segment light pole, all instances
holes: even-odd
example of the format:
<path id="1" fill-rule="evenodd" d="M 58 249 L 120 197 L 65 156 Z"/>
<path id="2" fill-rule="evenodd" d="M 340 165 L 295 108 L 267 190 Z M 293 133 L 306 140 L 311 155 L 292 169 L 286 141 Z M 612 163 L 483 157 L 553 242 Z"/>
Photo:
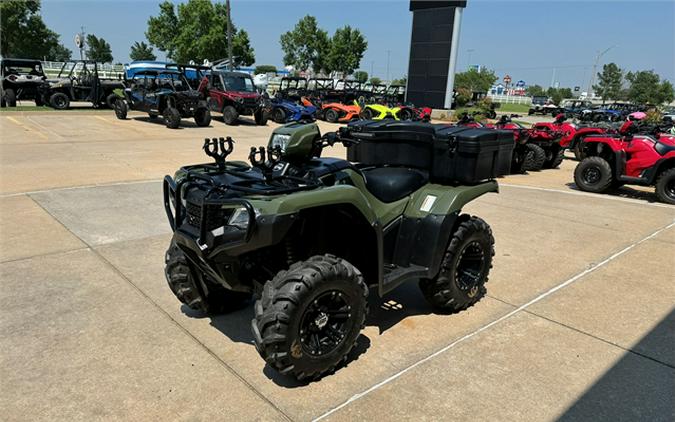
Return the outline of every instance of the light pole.
<path id="1" fill-rule="evenodd" d="M 391 50 L 387 50 L 387 61 L 386 74 L 386 78 L 388 84 L 389 82 L 389 78 L 390 56 Z"/>
<path id="2" fill-rule="evenodd" d="M 470 68 L 471 64 L 471 57 L 472 53 L 476 50 L 472 49 L 467 49 L 468 56 L 467 61 L 467 71 Z"/>
<path id="3" fill-rule="evenodd" d="M 597 54 L 592 70 L 591 76 L 589 82 L 587 93 L 589 98 L 593 97 L 592 89 L 597 69 L 598 63 L 599 65 L 600 58 L 612 49 L 616 47 L 616 45 L 614 45 Z"/>
<path id="4" fill-rule="evenodd" d="M 230 0 L 226 0 L 227 16 L 227 31 L 228 53 L 228 66 L 230 71 L 234 70 L 233 69 L 233 63 L 232 36 L 231 13 L 231 7 Z"/>

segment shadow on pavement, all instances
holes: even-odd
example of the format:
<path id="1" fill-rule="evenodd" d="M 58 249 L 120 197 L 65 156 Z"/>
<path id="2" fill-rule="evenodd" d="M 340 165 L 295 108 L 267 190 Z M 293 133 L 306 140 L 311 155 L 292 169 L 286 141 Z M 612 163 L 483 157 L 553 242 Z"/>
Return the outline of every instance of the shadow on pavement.
<path id="1" fill-rule="evenodd" d="M 384 332 L 409 316 L 430 314 L 433 310 L 421 293 L 416 283 L 409 282 L 401 286 L 384 298 L 380 298 L 375 288 L 371 288 L 368 302 L 370 311 L 366 321 L 367 326 L 378 327 L 380 335 Z M 234 342 L 250 345 L 253 352 L 253 335 L 251 331 L 251 322 L 254 317 L 253 300 L 242 304 L 241 308 L 226 314 L 207 316 L 184 305 L 181 307 L 181 311 L 190 318 L 210 318 L 210 324 Z M 291 388 L 307 385 L 292 378 L 281 374 L 266 365 L 263 373 L 271 380 L 281 386 Z M 370 346 L 371 340 L 362 333 L 357 339 L 356 345 L 349 354 L 347 361 L 335 370 L 339 369 L 358 359 Z"/>
<path id="2" fill-rule="evenodd" d="M 150 123 L 165 126 L 165 122 L 163 118 L 159 116 L 155 118 L 151 118 L 147 116 L 141 116 L 139 117 L 135 116 L 130 119 L 137 121 Z M 198 126 L 194 121 L 187 119 L 189 118 L 185 118 L 181 120 L 180 126 L 175 129 L 196 128 L 202 129 L 211 127 L 211 125 L 202 127 Z"/>
<path id="3" fill-rule="evenodd" d="M 558 420 L 567 421 L 672 421 L 675 414 L 675 368 L 671 364 L 662 362 L 627 351 L 620 360 L 611 368 L 570 407 Z M 659 347 L 669 351 L 670 363 L 675 362 L 673 343 L 675 331 L 675 309 L 630 349 L 640 351 L 653 350 Z"/>
<path id="4" fill-rule="evenodd" d="M 619 188 L 611 189 L 597 195 L 608 195 L 625 198 L 643 200 L 652 203 L 659 203 L 658 199 L 653 191 L 644 191 L 631 188 L 627 186 L 623 186 Z M 584 192 L 578 188 L 574 182 L 566 183 L 566 186 L 575 191 Z"/>

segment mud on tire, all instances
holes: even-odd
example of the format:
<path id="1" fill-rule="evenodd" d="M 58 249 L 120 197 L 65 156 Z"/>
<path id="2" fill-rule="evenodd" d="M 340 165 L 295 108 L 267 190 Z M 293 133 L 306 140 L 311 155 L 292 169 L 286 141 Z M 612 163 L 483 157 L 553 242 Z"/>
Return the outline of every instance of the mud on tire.
<path id="1" fill-rule="evenodd" d="M 165 276 L 171 290 L 180 301 L 192 309 L 208 314 L 230 311 L 241 308 L 250 298 L 250 294 L 230 291 L 210 281 L 198 278 L 194 272 L 183 251 L 173 241 L 165 255 Z"/>
<path id="2" fill-rule="evenodd" d="M 435 308 L 443 312 L 455 313 L 466 309 L 479 301 L 484 295 L 486 291 L 485 287 L 492 264 L 494 253 L 494 239 L 491 229 L 487 223 L 480 218 L 461 215 L 460 224 L 450 240 L 444 256 L 439 274 L 433 279 L 422 279 L 419 284 L 421 291 L 429 303 Z"/>
<path id="3" fill-rule="evenodd" d="M 261 298 L 255 303 L 255 315 L 252 325 L 256 348 L 263 359 L 273 368 L 284 374 L 292 375 L 299 380 L 314 380 L 333 371 L 346 360 L 364 326 L 368 310 L 367 303 L 368 289 L 360 272 L 347 261 L 331 255 L 322 255 L 292 265 L 289 270 L 280 272 L 270 281 L 265 284 Z"/>

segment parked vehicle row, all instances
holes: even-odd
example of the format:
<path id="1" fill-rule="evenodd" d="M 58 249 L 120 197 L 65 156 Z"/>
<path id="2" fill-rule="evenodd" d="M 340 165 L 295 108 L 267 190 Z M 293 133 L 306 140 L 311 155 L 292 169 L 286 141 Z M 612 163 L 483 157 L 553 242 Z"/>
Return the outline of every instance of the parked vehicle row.
<path id="1" fill-rule="evenodd" d="M 72 101 L 90 102 L 95 107 L 104 106 L 113 107 L 116 97 L 115 91 L 124 87 L 121 79 L 106 78 L 101 76 L 96 62 L 87 60 L 76 60 L 65 62 L 56 77 L 49 80 L 45 75 L 40 60 L 34 60 L 3 58 L 0 63 L 1 89 L 0 95 L 2 107 L 15 107 L 19 100 L 33 100 L 37 106 L 48 105 L 59 110 L 68 109 Z"/>

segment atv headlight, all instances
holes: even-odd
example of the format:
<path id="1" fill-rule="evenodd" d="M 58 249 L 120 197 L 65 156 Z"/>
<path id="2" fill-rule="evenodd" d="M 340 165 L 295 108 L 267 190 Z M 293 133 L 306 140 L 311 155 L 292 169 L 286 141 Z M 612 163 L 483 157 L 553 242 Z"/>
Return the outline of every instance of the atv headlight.
<path id="1" fill-rule="evenodd" d="M 285 152 L 287 146 L 290 141 L 291 137 L 291 135 L 283 134 L 273 134 L 270 144 L 271 148 L 275 148 L 278 146 L 281 150 L 281 152 Z"/>
<path id="2" fill-rule="evenodd" d="M 234 210 L 228 221 L 228 225 L 236 227 L 242 230 L 246 230 L 248 227 L 250 216 L 248 210 L 244 207 L 239 207 Z"/>

